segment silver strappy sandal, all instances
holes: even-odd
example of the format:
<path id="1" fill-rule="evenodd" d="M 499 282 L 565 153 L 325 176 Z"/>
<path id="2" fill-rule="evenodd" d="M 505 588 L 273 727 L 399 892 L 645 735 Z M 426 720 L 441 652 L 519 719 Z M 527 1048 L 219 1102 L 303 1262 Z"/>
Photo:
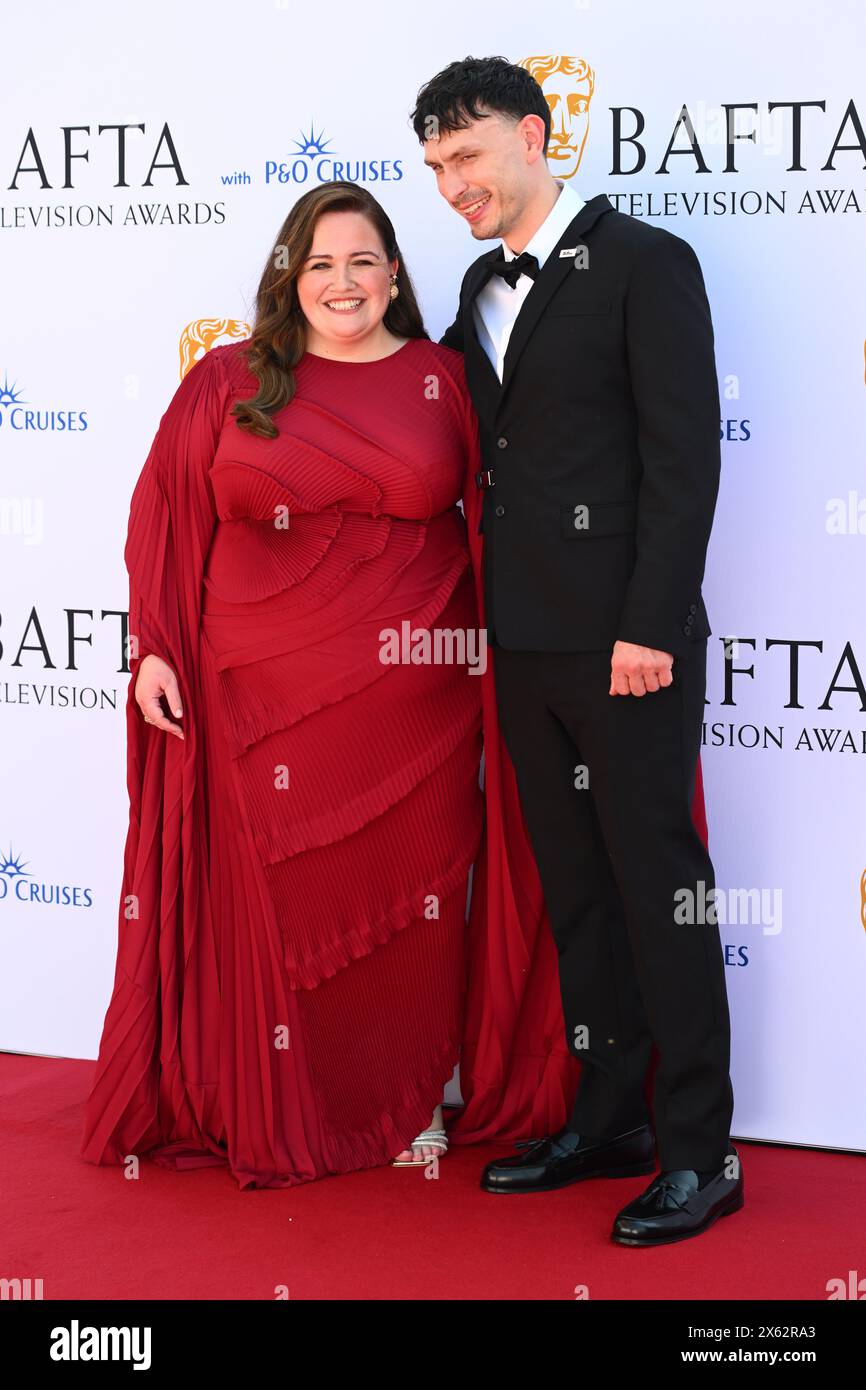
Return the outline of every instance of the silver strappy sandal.
<path id="1" fill-rule="evenodd" d="M 433 1159 L 438 1159 L 446 1154 L 448 1147 L 448 1139 L 445 1129 L 431 1128 L 425 1130 L 412 1141 L 411 1147 L 413 1151 L 424 1146 L 435 1148 L 437 1152 L 427 1158 L 419 1158 L 411 1160 L 392 1160 L 392 1166 L 422 1168 Z"/>

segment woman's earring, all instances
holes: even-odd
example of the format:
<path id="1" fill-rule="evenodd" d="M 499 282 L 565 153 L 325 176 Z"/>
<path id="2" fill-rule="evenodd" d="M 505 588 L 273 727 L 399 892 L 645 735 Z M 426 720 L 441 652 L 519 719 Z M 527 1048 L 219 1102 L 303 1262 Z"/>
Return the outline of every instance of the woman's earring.
<path id="1" fill-rule="evenodd" d="M 399 289 L 396 282 L 397 278 L 396 274 L 392 274 L 390 278 L 390 287 L 389 294 L 392 301 L 398 297 L 399 293 Z"/>

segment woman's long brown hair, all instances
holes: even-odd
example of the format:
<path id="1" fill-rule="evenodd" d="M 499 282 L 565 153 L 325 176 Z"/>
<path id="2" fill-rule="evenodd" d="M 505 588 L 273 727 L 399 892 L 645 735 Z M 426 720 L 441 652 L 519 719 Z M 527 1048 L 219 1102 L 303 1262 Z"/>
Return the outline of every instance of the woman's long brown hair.
<path id="1" fill-rule="evenodd" d="M 403 338 L 428 338 L 405 260 L 400 252 L 391 220 L 375 197 L 360 185 L 347 181 L 333 181 L 311 189 L 295 202 L 278 234 L 257 290 L 254 327 L 244 356 L 251 372 L 258 377 L 260 385 L 255 397 L 235 403 L 231 412 L 241 429 L 271 439 L 280 433 L 270 417 L 290 402 L 295 394 L 294 370 L 306 349 L 306 321 L 298 301 L 296 279 L 310 252 L 317 221 L 324 213 L 339 210 L 360 212 L 370 220 L 383 243 L 388 260 L 399 259 L 398 278 L 399 296 L 388 304 L 383 321 L 388 331 Z"/>

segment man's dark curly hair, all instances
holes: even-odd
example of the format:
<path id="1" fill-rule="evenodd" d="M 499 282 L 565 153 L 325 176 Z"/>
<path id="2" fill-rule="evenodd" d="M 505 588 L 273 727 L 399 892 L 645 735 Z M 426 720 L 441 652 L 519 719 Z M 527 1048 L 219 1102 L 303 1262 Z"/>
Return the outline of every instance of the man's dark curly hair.
<path id="1" fill-rule="evenodd" d="M 437 74 L 420 89 L 410 119 L 419 141 L 423 144 L 431 131 L 431 117 L 434 131 L 443 134 L 466 128 L 470 122 L 493 112 L 513 117 L 517 121 L 530 114 L 539 115 L 544 122 L 545 133 L 543 154 L 547 153 L 551 127 L 550 110 L 540 85 L 528 71 L 500 56 L 479 59 L 469 56 L 460 61 L 454 61 Z"/>

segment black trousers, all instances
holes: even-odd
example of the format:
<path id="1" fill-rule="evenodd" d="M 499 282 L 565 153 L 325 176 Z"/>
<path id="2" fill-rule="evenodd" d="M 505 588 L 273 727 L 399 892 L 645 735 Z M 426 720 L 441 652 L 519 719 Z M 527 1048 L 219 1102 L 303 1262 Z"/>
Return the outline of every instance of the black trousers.
<path id="1" fill-rule="evenodd" d="M 712 862 L 693 824 L 691 808 L 704 707 L 707 643 L 697 641 L 686 656 L 674 658 L 672 686 L 642 696 L 609 696 L 611 651 L 560 654 L 502 649 L 490 631 L 501 729 L 516 772 L 526 825 L 537 862 L 557 948 L 567 1043 L 584 1065 L 570 1127 L 585 1136 L 611 1137 L 647 1122 L 646 1077 L 653 1040 L 660 1054 L 654 1082 L 653 1111 L 661 1168 L 721 1168 L 728 1147 L 734 1098 L 729 1075 L 730 1024 L 719 930 L 702 907 L 715 883 Z"/>

